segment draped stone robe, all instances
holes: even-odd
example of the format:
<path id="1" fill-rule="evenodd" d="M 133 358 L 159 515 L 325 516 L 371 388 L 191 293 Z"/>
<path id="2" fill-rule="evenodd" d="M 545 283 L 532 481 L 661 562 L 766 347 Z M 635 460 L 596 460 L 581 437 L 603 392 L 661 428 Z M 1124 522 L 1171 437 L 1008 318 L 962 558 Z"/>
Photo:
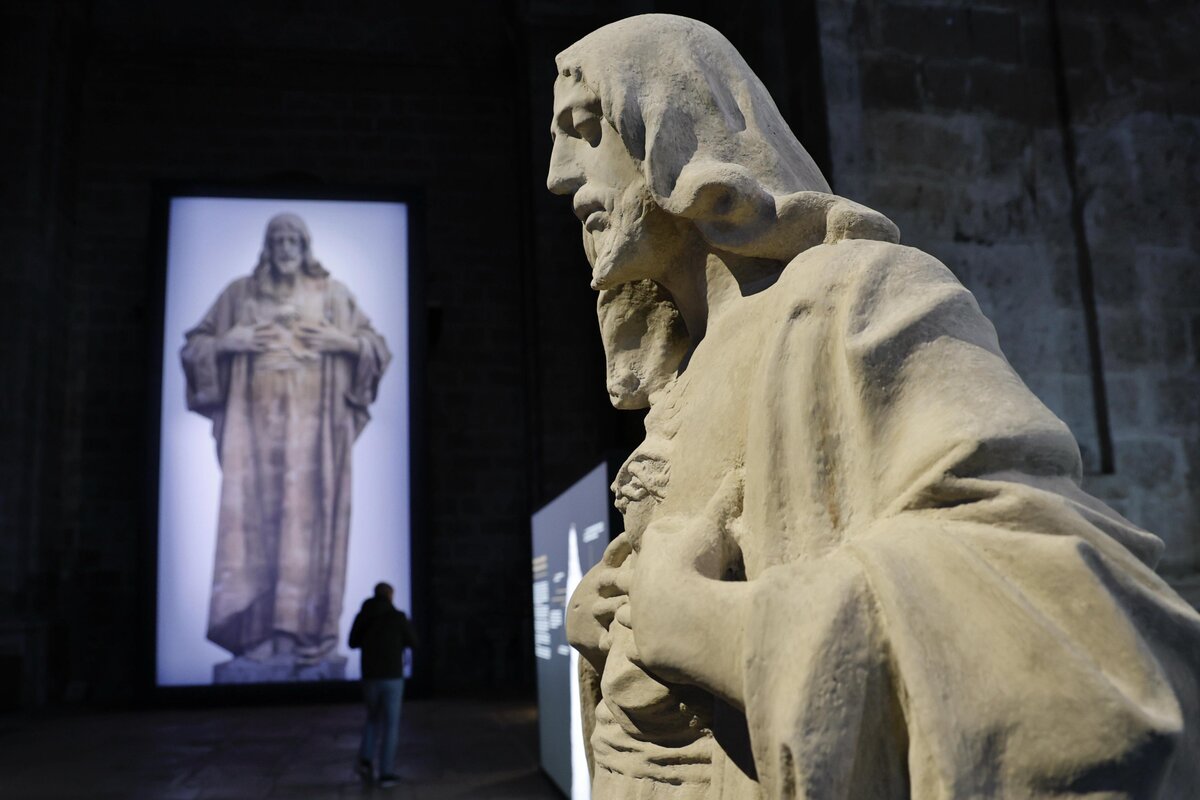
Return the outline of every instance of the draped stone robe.
<path id="1" fill-rule="evenodd" d="M 344 285 L 328 277 L 299 276 L 294 294 L 285 300 L 273 297 L 259 274 L 234 281 L 222 293 L 197 326 L 187 332 L 181 356 L 187 378 L 187 407 L 211 419 L 222 475 L 214 575 L 207 638 L 238 656 L 279 632 L 292 635 L 303 648 L 326 650 L 337 638 L 344 592 L 351 503 L 351 446 L 369 420 L 368 406 L 372 403 L 391 354 Z M 252 325 L 275 323 L 282 343 L 263 353 L 217 354 L 216 340 L 236 324 Z M 322 353 L 307 351 L 291 331 L 296 324 L 323 320 L 358 340 L 357 355 Z"/>
<path id="2" fill-rule="evenodd" d="M 854 800 L 893 798 L 1186 798 L 1200 786 L 1200 617 L 1152 571 L 1162 543 L 1081 490 L 1079 450 L 1069 430 L 1031 393 L 1009 366 L 972 295 L 935 259 L 915 249 L 874 241 L 845 241 L 811 248 L 793 259 L 776 284 L 716 316 L 680 378 L 657 398 L 647 418 L 647 441 L 633 454 L 617 483 L 638 483 L 634 504 L 653 504 L 627 520 L 700 512 L 733 476 L 743 484 L 742 511 L 732 524 L 754 599 L 744 630 L 744 710 L 713 705 L 697 714 L 696 688 L 667 685 L 639 668 L 628 631 L 615 622 L 604 676 L 583 675 L 598 798 L 794 798 Z"/>

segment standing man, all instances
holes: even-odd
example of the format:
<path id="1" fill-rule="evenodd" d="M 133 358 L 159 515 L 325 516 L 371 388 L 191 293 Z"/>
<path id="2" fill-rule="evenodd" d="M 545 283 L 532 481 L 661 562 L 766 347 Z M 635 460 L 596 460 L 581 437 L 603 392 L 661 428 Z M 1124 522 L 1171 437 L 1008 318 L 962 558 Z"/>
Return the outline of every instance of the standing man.
<path id="1" fill-rule="evenodd" d="M 384 787 L 394 786 L 398 778 L 392 770 L 398 743 L 398 729 L 404 685 L 403 666 L 405 649 L 416 646 L 416 636 L 406 614 L 393 606 L 394 587 L 382 581 L 376 585 L 373 597 L 365 600 L 353 623 L 349 638 L 349 647 L 362 650 L 362 675 L 367 718 L 364 728 L 357 769 L 364 781 L 371 782 L 375 773 L 375 755 L 379 756 L 379 784 Z"/>

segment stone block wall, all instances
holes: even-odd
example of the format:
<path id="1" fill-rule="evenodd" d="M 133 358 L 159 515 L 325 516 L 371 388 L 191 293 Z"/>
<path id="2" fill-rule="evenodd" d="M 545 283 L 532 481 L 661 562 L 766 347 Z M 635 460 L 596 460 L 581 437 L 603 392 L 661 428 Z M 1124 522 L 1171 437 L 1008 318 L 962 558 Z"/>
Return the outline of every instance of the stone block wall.
<path id="1" fill-rule="evenodd" d="M 1200 605 L 1200 581 L 1194 576 L 1200 565 L 1200 149 L 1200 80 L 1193 33 L 1200 22 L 1200 8 L 1188 3 L 1120 4 L 1104 10 L 1078 0 L 1061 0 L 1061 20 L 1064 52 L 1086 233 L 1094 254 L 1097 304 L 1106 382 L 1111 400 L 1116 473 L 1096 486 L 1138 522 L 1163 537 L 1168 546 L 1161 570 L 1195 603 Z"/>
<path id="2" fill-rule="evenodd" d="M 1192 41 L 1200 16 L 1194 5 L 1180 2 L 1112 4 L 1065 0 L 987 0 L 968 3 L 949 0 L 818 0 L 835 191 L 887 212 L 900 226 L 904 241 L 938 256 L 965 282 L 996 326 L 1003 350 L 1028 384 L 1072 428 L 1084 452 L 1087 488 L 1165 540 L 1162 573 L 1198 604 L 1196 572 L 1200 564 L 1200 260 L 1200 154 L 1200 93 Z"/>

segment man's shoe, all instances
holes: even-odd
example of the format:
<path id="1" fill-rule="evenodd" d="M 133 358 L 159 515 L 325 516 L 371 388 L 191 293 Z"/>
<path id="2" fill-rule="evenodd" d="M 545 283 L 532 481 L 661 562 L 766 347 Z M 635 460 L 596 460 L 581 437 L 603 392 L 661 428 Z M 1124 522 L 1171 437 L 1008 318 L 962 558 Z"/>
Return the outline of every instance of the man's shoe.
<path id="1" fill-rule="evenodd" d="M 394 787 L 399 781 L 399 776 L 395 774 L 390 773 L 386 774 L 382 774 L 379 779 L 379 785 L 383 788 L 387 788 Z"/>
<path id="2" fill-rule="evenodd" d="M 367 759 L 359 758 L 355 767 L 355 771 L 364 782 L 370 784 L 373 779 L 373 767 L 371 762 Z"/>

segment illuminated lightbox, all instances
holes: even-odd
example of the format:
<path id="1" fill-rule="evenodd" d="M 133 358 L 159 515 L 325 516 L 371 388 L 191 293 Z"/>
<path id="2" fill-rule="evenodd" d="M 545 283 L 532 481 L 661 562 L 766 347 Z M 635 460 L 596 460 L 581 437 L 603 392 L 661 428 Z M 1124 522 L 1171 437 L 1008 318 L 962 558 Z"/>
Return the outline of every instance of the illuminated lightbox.
<path id="1" fill-rule="evenodd" d="M 409 279 L 409 205 L 396 202 L 175 195 L 170 198 L 164 295 L 156 597 L 156 684 L 167 686 L 358 679 L 360 654 L 345 642 L 354 616 L 380 580 L 394 585 L 396 606 L 410 612 Z"/>
<path id="2" fill-rule="evenodd" d="M 579 712 L 578 653 L 567 643 L 565 627 L 566 604 L 582 576 L 600 560 L 612 536 L 613 508 L 608 464 L 601 464 L 532 516 L 534 650 L 537 672 L 540 752 L 542 768 L 571 800 L 589 800 L 590 787 Z"/>

